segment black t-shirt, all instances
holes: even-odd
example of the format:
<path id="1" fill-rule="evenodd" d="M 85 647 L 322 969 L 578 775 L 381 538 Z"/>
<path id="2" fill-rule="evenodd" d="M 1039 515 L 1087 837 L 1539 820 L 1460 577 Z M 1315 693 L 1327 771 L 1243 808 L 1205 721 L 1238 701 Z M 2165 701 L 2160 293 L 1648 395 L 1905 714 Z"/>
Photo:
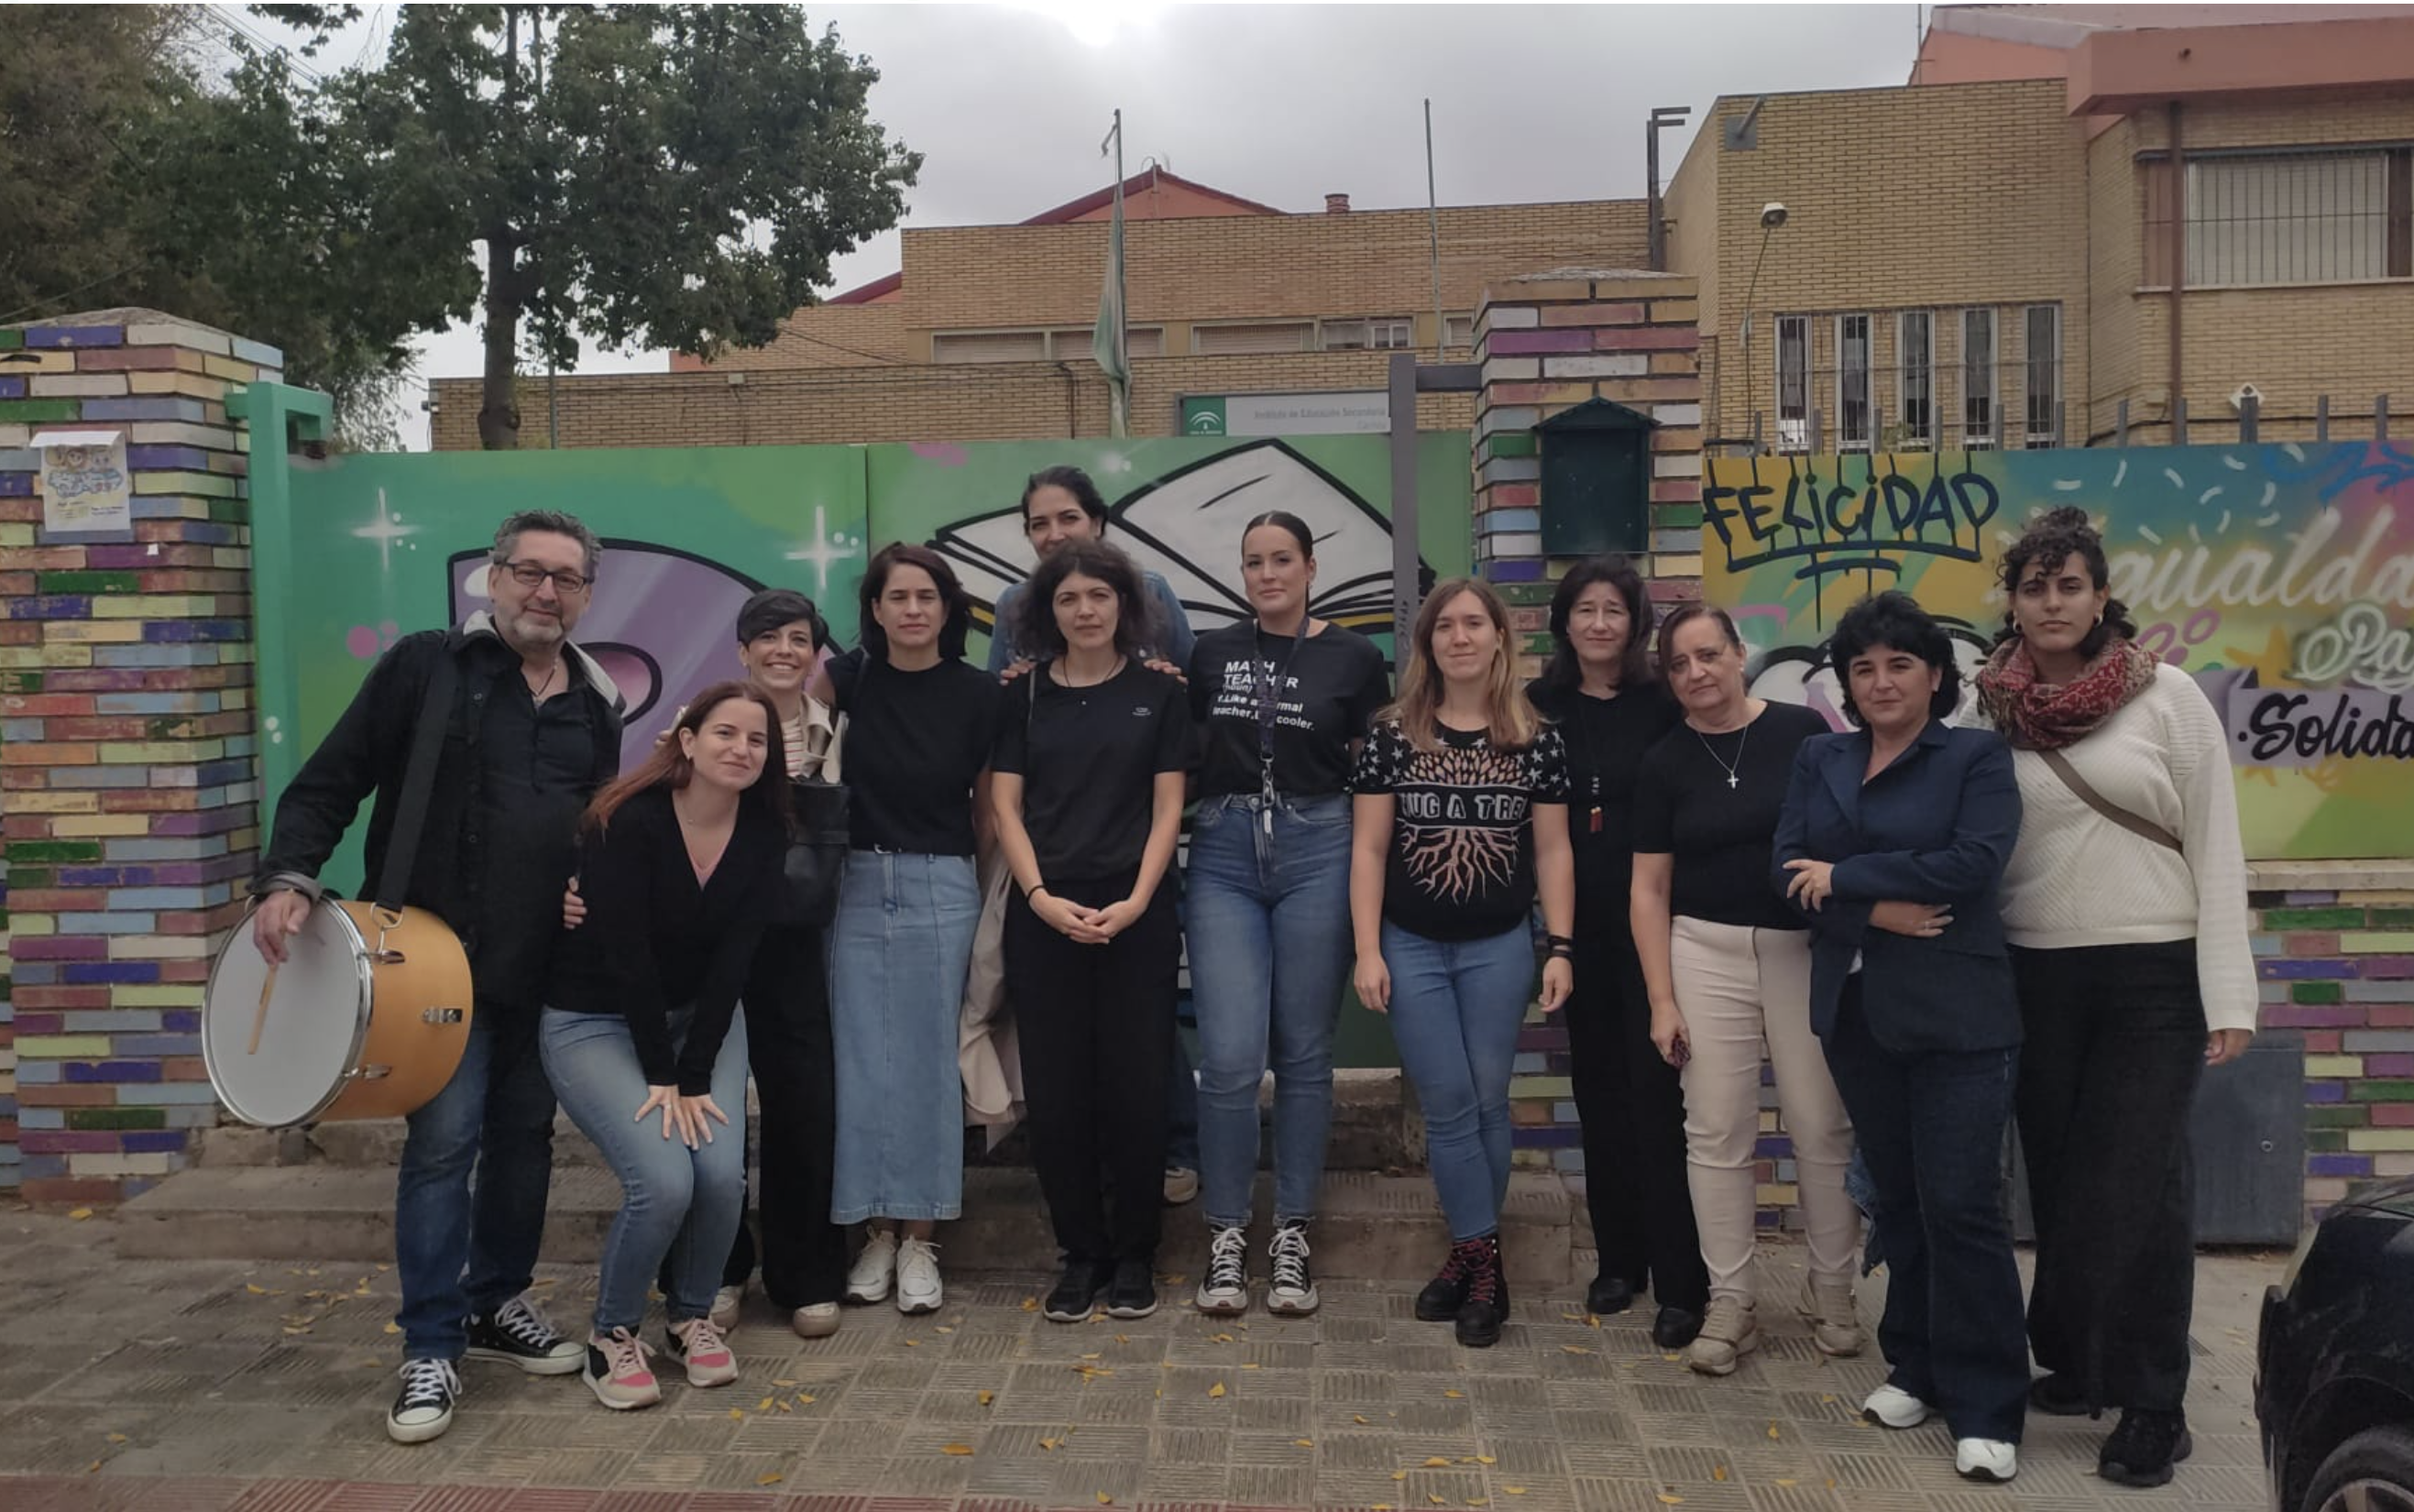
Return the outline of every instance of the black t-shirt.
<path id="1" fill-rule="evenodd" d="M 955 658 L 920 671 L 902 671 L 857 647 L 827 664 L 839 709 L 849 717 L 842 759 L 849 793 L 850 844 L 857 849 L 880 849 L 915 854 L 970 856 L 976 852 L 972 785 L 990 761 L 1003 689 L 992 676 Z"/>
<path id="2" fill-rule="evenodd" d="M 1129 660 L 1121 671 L 1102 684 L 1076 689 L 1058 685 L 1045 663 L 1007 689 L 1000 718 L 993 769 L 1024 777 L 1021 814 L 1044 882 L 1051 884 L 1102 881 L 1139 867 L 1152 826 L 1155 776 L 1187 769 L 1190 720 L 1179 680 Z M 1076 898 L 1091 907 L 1113 899 Z"/>
<path id="3" fill-rule="evenodd" d="M 1529 912 L 1537 893 L 1531 813 L 1535 804 L 1565 804 L 1568 797 L 1565 752 L 1557 730 L 1546 727 L 1533 745 L 1520 751 L 1494 748 L 1484 733 L 1439 729 L 1438 749 L 1419 752 L 1395 723 L 1384 722 L 1369 733 L 1351 784 L 1358 794 L 1392 793 L 1396 807 L 1383 896 L 1383 915 L 1391 924 L 1429 939 L 1446 941 L 1488 939 L 1515 926 Z"/>
<path id="4" fill-rule="evenodd" d="M 1770 701 L 1761 715 L 1739 732 L 1706 735 L 1681 723 L 1646 755 L 1634 793 L 1633 841 L 1637 852 L 1674 854 L 1671 913 L 1710 922 L 1755 928 L 1801 929 L 1805 924 L 1771 882 L 1771 851 L 1796 750 L 1805 740 L 1830 732 L 1821 716 L 1799 705 Z"/>
<path id="5" fill-rule="evenodd" d="M 1365 734 L 1375 713 L 1389 701 L 1389 676 L 1380 652 L 1367 638 L 1334 624 L 1306 639 L 1262 634 L 1250 619 L 1200 635 L 1190 663 L 1188 687 L 1193 718 L 1201 727 L 1200 796 L 1259 793 L 1263 786 L 1259 695 L 1275 677 L 1280 679 L 1272 745 L 1274 786 L 1280 793 L 1298 798 L 1325 796 L 1345 792 L 1350 778 L 1349 743 Z"/>
<path id="6" fill-rule="evenodd" d="M 535 702 L 514 657 L 474 698 L 484 702 L 479 720 L 480 801 L 473 826 L 484 868 L 477 897 L 475 993 L 480 1003 L 529 1012 L 541 1002 L 557 935 L 560 895 L 575 861 L 578 820 L 593 791 L 598 733 L 590 728 L 590 703 L 579 689 L 576 660 L 565 657 L 563 666 L 572 684 L 541 704 Z"/>
<path id="7" fill-rule="evenodd" d="M 1552 691 L 1537 682 L 1527 689 L 1538 708 L 1558 727 L 1567 752 L 1570 816 L 1579 920 L 1589 928 L 1611 926 L 1622 933 L 1626 929 L 1633 850 L 1632 824 L 1634 788 L 1646 753 L 1681 721 L 1681 710 L 1661 683 L 1645 683 L 1605 700 L 1572 689 Z"/>

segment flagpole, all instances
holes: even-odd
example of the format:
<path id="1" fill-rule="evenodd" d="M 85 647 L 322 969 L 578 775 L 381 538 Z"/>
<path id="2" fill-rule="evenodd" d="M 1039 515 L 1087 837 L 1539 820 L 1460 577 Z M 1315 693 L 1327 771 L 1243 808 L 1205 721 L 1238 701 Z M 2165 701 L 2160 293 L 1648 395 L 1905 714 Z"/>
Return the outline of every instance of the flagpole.
<path id="1" fill-rule="evenodd" d="M 1438 194 L 1436 185 L 1431 103 L 1428 96 L 1424 101 L 1425 153 L 1428 171 L 1430 260 L 1436 328 L 1436 355 L 1438 363 L 1446 360 L 1446 319 L 1443 312 L 1438 260 Z"/>
<path id="2" fill-rule="evenodd" d="M 1125 278 L 1128 251 L 1127 241 L 1116 259 L 1117 298 L 1117 323 L 1116 345 L 1128 375 L 1128 309 Z M 1125 173 L 1121 112 L 1118 108 L 1113 113 L 1113 135 L 1115 145 L 1114 220 L 1127 240 L 1128 233 L 1125 211 Z M 1127 387 L 1123 414 L 1114 429 L 1117 436 L 1124 435 L 1127 426 Z"/>

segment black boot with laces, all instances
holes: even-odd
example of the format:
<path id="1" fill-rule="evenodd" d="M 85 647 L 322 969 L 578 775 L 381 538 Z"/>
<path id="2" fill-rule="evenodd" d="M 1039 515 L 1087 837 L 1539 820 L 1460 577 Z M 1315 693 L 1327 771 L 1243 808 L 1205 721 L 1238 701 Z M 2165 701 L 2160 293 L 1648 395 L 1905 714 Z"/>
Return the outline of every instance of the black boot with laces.
<path id="1" fill-rule="evenodd" d="M 2167 1485 L 2173 1477 L 2175 1462 L 2189 1458 L 2194 1446 L 2182 1412 L 2126 1409 L 2112 1434 L 2108 1438 L 2099 1455 L 2099 1475 L 2106 1480 L 2128 1487 L 2147 1489 Z"/>
<path id="2" fill-rule="evenodd" d="M 1481 1266 L 1488 1252 L 1483 1238 L 1454 1243 L 1439 1270 L 1416 1297 L 1414 1315 L 1423 1322 L 1455 1321 L 1467 1299 L 1473 1273 Z"/>
<path id="3" fill-rule="evenodd" d="M 1460 1345 L 1474 1348 L 1490 1347 L 1499 1340 L 1510 1308 L 1510 1299 L 1497 1232 L 1473 1242 L 1483 1246 L 1482 1257 L 1475 1262 L 1469 1277 L 1467 1298 L 1455 1317 L 1454 1336 Z"/>

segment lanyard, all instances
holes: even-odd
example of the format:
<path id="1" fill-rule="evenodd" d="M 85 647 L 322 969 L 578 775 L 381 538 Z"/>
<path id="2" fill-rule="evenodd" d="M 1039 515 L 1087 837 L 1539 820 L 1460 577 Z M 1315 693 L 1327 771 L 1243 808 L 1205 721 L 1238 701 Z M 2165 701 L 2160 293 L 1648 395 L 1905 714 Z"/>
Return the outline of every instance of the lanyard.
<path id="1" fill-rule="evenodd" d="M 1305 639 L 1310 617 L 1304 614 L 1290 650 L 1278 669 L 1269 658 L 1260 658 L 1254 639 L 1251 646 L 1254 703 L 1259 732 L 1261 786 L 1261 824 L 1266 835 L 1271 836 L 1276 797 L 1274 770 L 1274 744 L 1281 692 Z M 1264 634 L 1260 628 L 1255 634 Z"/>

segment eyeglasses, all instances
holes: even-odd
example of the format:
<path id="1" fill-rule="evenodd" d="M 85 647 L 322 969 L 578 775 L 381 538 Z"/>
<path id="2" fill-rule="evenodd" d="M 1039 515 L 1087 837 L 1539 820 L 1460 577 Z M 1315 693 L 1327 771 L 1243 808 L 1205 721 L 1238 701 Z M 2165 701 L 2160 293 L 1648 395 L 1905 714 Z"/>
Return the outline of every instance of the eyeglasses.
<path id="1" fill-rule="evenodd" d="M 559 593 L 567 596 L 574 596 L 584 592 L 591 586 L 592 579 L 574 570 L 548 570 L 531 562 L 499 562 L 496 567 L 509 573 L 515 583 L 526 588 L 535 589 L 550 578 Z"/>

